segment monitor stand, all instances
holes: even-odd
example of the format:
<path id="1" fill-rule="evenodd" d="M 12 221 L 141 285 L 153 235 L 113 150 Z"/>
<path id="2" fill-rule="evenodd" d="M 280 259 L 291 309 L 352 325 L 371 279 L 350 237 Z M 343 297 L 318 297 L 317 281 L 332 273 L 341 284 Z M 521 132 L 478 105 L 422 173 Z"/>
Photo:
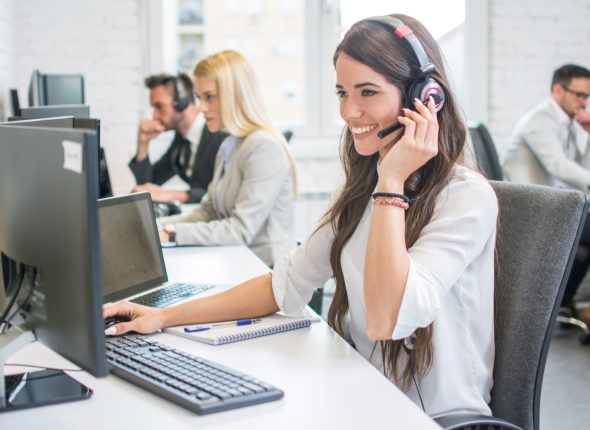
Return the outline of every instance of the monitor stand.
<path id="1" fill-rule="evenodd" d="M 4 365 L 7 359 L 17 351 L 26 345 L 36 340 L 34 332 L 23 330 L 17 326 L 13 326 L 0 336 L 0 413 L 16 410 L 85 399 L 92 395 L 92 390 L 78 382 L 60 370 L 46 370 L 5 376 L 4 371 Z"/>

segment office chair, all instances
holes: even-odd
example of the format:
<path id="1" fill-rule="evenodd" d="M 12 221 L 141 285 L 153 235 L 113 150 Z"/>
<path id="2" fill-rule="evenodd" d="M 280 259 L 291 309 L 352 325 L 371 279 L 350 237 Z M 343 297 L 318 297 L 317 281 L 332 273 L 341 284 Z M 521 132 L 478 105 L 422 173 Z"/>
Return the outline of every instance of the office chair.
<path id="1" fill-rule="evenodd" d="M 493 140 L 488 130 L 484 124 L 480 122 L 476 123 L 469 123 L 468 128 L 473 148 L 478 165 L 480 169 L 489 180 L 503 180 L 503 175 L 498 156 Z"/>
<path id="2" fill-rule="evenodd" d="M 560 303 L 571 268 L 590 202 L 582 192 L 535 185 L 528 185 L 504 182 L 492 182 L 499 201 L 499 227 L 496 244 L 495 299 L 495 361 L 490 406 L 494 417 L 462 414 L 446 415 L 435 420 L 445 429 L 539 429 L 539 417 L 540 397 L 545 364 L 550 341 Z"/>

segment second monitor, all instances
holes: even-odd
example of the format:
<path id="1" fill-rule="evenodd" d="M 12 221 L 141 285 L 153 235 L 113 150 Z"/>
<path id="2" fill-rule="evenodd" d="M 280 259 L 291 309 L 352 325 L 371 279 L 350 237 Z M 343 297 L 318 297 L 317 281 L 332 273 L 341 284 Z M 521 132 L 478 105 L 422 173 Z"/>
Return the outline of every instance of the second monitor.
<path id="1" fill-rule="evenodd" d="M 29 86 L 28 100 L 30 106 L 60 105 L 77 104 L 85 104 L 84 76 L 80 74 L 45 74 L 35 70 L 32 74 Z"/>
<path id="2" fill-rule="evenodd" d="M 95 131 L 97 136 L 98 146 L 98 157 L 99 167 L 98 171 L 99 177 L 99 198 L 112 197 L 113 191 L 104 151 L 100 144 L 100 120 L 84 117 L 79 118 L 72 114 L 76 112 L 59 108 L 68 116 L 51 115 L 34 119 L 25 119 L 22 117 L 15 117 L 9 118 L 10 122 L 6 125 L 12 125 L 32 127 L 69 128 Z M 46 107 L 48 113 L 52 113 L 54 106 Z M 26 114 L 23 107 L 23 116 Z"/>

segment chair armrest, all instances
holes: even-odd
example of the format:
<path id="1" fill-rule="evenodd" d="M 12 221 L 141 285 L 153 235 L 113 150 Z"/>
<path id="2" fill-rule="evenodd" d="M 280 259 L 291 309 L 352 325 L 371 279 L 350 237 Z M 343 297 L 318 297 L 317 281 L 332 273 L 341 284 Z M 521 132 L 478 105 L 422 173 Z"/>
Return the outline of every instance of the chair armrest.
<path id="1" fill-rule="evenodd" d="M 492 430 L 492 429 L 523 430 L 522 428 L 502 419 L 490 416 L 477 414 L 451 414 L 438 417 L 433 420 L 443 428 L 447 430 L 459 430 L 465 428 L 475 428 L 475 426 L 489 426 L 485 428 Z"/>

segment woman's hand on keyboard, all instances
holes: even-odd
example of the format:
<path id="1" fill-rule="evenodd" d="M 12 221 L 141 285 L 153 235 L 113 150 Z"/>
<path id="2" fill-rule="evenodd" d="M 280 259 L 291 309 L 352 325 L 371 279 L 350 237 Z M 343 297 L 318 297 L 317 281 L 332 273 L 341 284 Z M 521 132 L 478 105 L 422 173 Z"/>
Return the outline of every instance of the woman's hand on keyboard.
<path id="1" fill-rule="evenodd" d="M 103 305 L 103 319 L 117 317 L 123 321 L 104 329 L 106 335 L 121 335 L 132 331 L 144 334 L 152 333 L 161 329 L 163 325 L 162 309 L 148 307 L 125 301 L 123 301 L 110 305 Z"/>

